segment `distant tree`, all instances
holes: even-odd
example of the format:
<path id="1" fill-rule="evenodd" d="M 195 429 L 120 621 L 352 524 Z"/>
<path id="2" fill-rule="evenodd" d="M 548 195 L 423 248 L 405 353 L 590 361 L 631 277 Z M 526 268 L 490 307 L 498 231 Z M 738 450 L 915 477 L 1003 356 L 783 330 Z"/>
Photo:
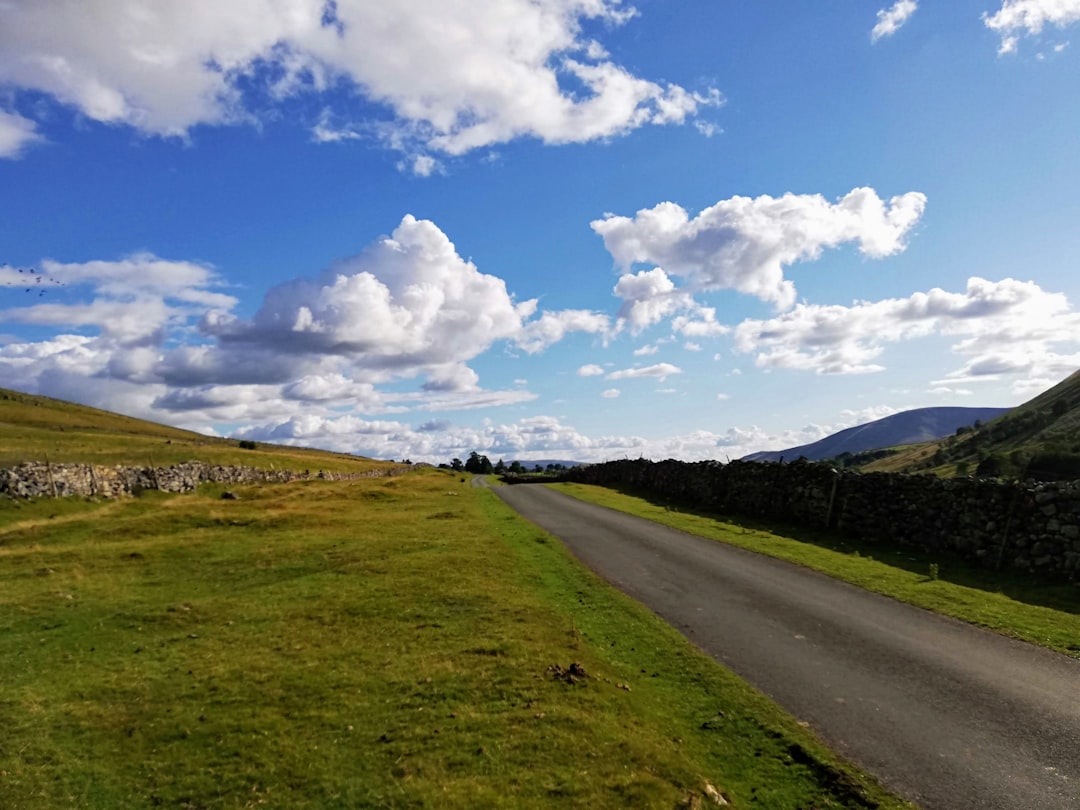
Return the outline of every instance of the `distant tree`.
<path id="1" fill-rule="evenodd" d="M 257 449 L 256 441 L 248 440 L 241 440 L 239 443 L 239 447 L 243 449 L 247 449 L 252 450 Z"/>
<path id="2" fill-rule="evenodd" d="M 539 464 L 535 464 L 533 470 L 534 473 L 541 473 L 543 472 L 543 468 Z"/>
<path id="3" fill-rule="evenodd" d="M 494 465 L 494 473 L 501 474 L 505 472 L 506 468 L 504 461 L 500 458 L 498 462 Z"/>
<path id="4" fill-rule="evenodd" d="M 462 461 L 458 458 L 453 458 L 450 466 L 452 470 L 459 472 L 464 471 L 465 467 Z"/>
<path id="5" fill-rule="evenodd" d="M 516 460 L 513 460 L 509 467 L 509 472 L 516 475 L 521 474 L 525 471 L 524 468 L 520 462 Z"/>
<path id="6" fill-rule="evenodd" d="M 491 474 L 494 468 L 487 456 L 481 455 L 476 451 L 472 451 L 464 466 L 465 471 L 475 474 Z"/>

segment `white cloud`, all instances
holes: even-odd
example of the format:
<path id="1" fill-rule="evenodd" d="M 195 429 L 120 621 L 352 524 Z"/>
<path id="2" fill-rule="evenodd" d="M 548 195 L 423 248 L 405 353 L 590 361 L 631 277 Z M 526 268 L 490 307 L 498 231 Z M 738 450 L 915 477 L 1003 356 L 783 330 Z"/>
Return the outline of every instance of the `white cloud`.
<path id="1" fill-rule="evenodd" d="M 354 140 L 358 140 L 363 137 L 360 132 L 352 128 L 335 126 L 332 122 L 332 111 L 328 108 L 324 108 L 320 114 L 318 121 L 312 129 L 312 140 L 317 143 L 337 143 Z"/>
<path id="2" fill-rule="evenodd" d="M 627 304 L 619 315 L 640 328 L 689 307 L 688 295 L 703 291 L 731 289 L 771 302 L 783 310 L 795 304 L 795 286 L 784 277 L 784 268 L 796 262 L 817 260 L 823 250 L 854 242 L 865 257 L 880 258 L 903 251 L 905 237 L 923 214 L 926 196 L 915 191 L 883 201 L 872 188 L 856 188 L 834 204 L 819 195 L 736 197 L 720 201 L 691 219 L 686 210 L 671 201 L 638 211 L 633 218 L 611 215 L 591 223 L 618 265 L 627 271 L 614 290 Z M 653 263 L 656 268 L 630 275 L 629 270 L 637 263 Z M 671 277 L 685 278 L 685 287 L 677 289 Z"/>
<path id="3" fill-rule="evenodd" d="M 612 380 L 646 378 L 654 378 L 663 380 L 670 376 L 682 373 L 680 368 L 669 363 L 661 363 L 648 366 L 619 370 L 607 374 L 606 379 Z"/>
<path id="4" fill-rule="evenodd" d="M 954 374 L 955 382 L 987 375 L 1013 375 L 1055 381 L 1080 365 L 1080 354 L 1060 354 L 1055 347 L 1080 348 L 1080 315 L 1073 311 L 1063 294 L 1043 291 L 1036 283 L 1006 279 L 995 283 L 973 276 L 961 294 L 937 289 L 900 299 L 856 303 L 850 307 L 799 304 L 794 310 L 770 320 L 746 320 L 735 329 L 735 349 L 754 354 L 757 367 L 809 370 L 822 374 L 850 374 L 880 371 L 885 367 L 877 362 L 887 344 L 934 334 L 953 339 L 953 352 L 968 359 Z"/>
<path id="5" fill-rule="evenodd" d="M 855 426 L 872 422 L 899 413 L 898 409 L 890 405 L 880 405 L 876 406 L 870 406 L 858 410 L 850 409 L 841 410 L 840 415 L 845 426 Z"/>
<path id="6" fill-rule="evenodd" d="M 43 276 L 73 292 L 88 286 L 91 290 L 91 300 L 74 303 L 53 300 L 51 296 L 58 292 L 51 284 L 44 285 L 45 300 L 33 305 L 0 310 L 0 320 L 40 325 L 76 327 L 96 327 L 103 338 L 127 345 L 154 345 L 162 343 L 168 326 L 179 324 L 209 308 L 229 309 L 237 303 L 235 298 L 214 290 L 223 284 L 212 267 L 200 264 L 162 259 L 144 252 L 113 262 L 100 261 L 67 264 L 45 259 L 41 266 Z"/>
<path id="7" fill-rule="evenodd" d="M 316 279 L 300 278 L 271 288 L 259 310 L 249 322 L 228 318 L 204 322 L 204 330 L 220 339 L 224 349 L 255 346 L 286 354 L 324 354 L 348 358 L 353 364 L 409 376 L 423 369 L 464 363 L 488 349 L 497 340 L 519 338 L 525 317 L 535 311 L 535 301 L 515 304 L 501 279 L 484 273 L 458 255 L 454 245 L 434 223 L 407 215 L 392 235 L 378 240 L 356 256 L 337 262 Z"/>
<path id="8" fill-rule="evenodd" d="M 895 34 L 908 20 L 917 9 L 917 3 L 913 0 L 897 0 L 891 7 L 877 11 L 877 22 L 871 32 L 871 40 L 875 42 L 882 38 Z"/>
<path id="9" fill-rule="evenodd" d="M 1001 36 L 1001 44 L 999 54 L 1013 53 L 1017 50 L 1019 39 L 1023 35 L 1038 36 L 1047 24 L 1062 28 L 1080 21 L 1080 0 L 1004 0 L 1000 9 L 992 15 L 983 14 L 984 24 Z"/>
<path id="10" fill-rule="evenodd" d="M 610 324 L 606 316 L 571 310 L 536 315 L 536 301 L 515 303 L 501 279 L 485 274 L 459 256 L 450 240 L 433 223 L 406 216 L 391 237 L 381 238 L 357 255 L 336 263 L 318 277 L 296 279 L 271 289 L 251 320 L 234 316 L 237 299 L 221 291 L 225 284 L 214 267 L 138 254 L 116 261 L 69 263 L 44 260 L 25 304 L 0 310 L 0 320 L 76 331 L 31 344 L 14 338 L 0 346 L 0 379 L 23 390 L 49 394 L 173 423 L 180 413 L 186 425 L 205 430 L 218 423 L 285 418 L 303 404 L 304 412 L 329 417 L 344 407 L 369 415 L 408 410 L 459 410 L 520 404 L 537 398 L 520 379 L 514 391 L 485 390 L 468 362 L 501 340 L 536 352 L 573 331 L 602 331 Z M 0 287 L 31 284 L 16 268 L 0 267 Z M 397 380 L 422 380 L 418 390 L 389 392 L 379 386 Z"/>
<path id="11" fill-rule="evenodd" d="M 42 136 L 37 131 L 37 126 L 35 122 L 16 113 L 0 110 L 0 159 L 20 157 L 27 146 L 43 140 Z"/>
<path id="12" fill-rule="evenodd" d="M 257 121 L 257 110 L 302 95 L 321 97 L 342 86 L 393 114 L 363 117 L 363 103 L 336 112 L 325 105 L 312 129 L 312 139 L 323 143 L 375 137 L 411 156 L 410 169 L 424 175 L 437 166 L 429 152 L 455 155 L 525 136 L 553 144 L 590 141 L 619 135 L 648 124 L 679 124 L 723 100 L 715 90 L 695 94 L 678 85 L 639 78 L 612 61 L 600 43 L 582 36 L 582 25 L 594 21 L 617 27 L 637 14 L 618 0 L 415 0 L 405 3 L 374 3 L 369 0 L 188 0 L 179 4 L 146 0 L 97 0 L 81 3 L 58 0 L 7 0 L 0 9 L 0 83 L 48 94 L 94 121 L 131 126 L 145 134 L 185 137 L 197 125 L 224 125 Z"/>
<path id="13" fill-rule="evenodd" d="M 692 342 L 688 341 L 684 344 L 683 348 L 688 351 L 698 352 L 702 350 L 702 348 L 699 344 Z"/>
<path id="14" fill-rule="evenodd" d="M 563 310 L 551 312 L 544 312 L 536 319 L 525 324 L 520 333 L 515 339 L 518 346 L 528 353 L 532 354 L 541 351 L 562 340 L 569 332 L 581 332 L 606 336 L 610 329 L 610 321 L 607 315 L 585 310 Z"/>
<path id="15" fill-rule="evenodd" d="M 615 398 L 619 397 L 621 393 L 619 389 L 613 388 L 604 390 L 601 394 L 601 397 L 609 399 Z"/>
<path id="16" fill-rule="evenodd" d="M 726 393 L 718 393 L 715 398 L 720 401 L 725 401 L 730 399 L 732 397 Z"/>
<path id="17" fill-rule="evenodd" d="M 594 364 L 587 364 L 580 367 L 577 371 L 577 375 L 583 377 L 604 375 L 605 371 L 601 366 Z"/>
<path id="18" fill-rule="evenodd" d="M 638 348 L 633 351 L 633 356 L 649 356 L 654 355 L 659 352 L 659 347 L 654 344 L 650 344 Z"/>
<path id="19" fill-rule="evenodd" d="M 975 393 L 969 389 L 944 386 L 936 386 L 929 389 L 929 392 L 936 395 L 953 396 L 971 396 Z"/>

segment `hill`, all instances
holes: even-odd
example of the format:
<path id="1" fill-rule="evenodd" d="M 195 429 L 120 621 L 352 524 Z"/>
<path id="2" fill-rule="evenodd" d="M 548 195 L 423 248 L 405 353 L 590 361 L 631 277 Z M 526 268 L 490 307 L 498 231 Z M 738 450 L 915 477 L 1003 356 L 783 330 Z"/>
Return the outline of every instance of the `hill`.
<path id="1" fill-rule="evenodd" d="M 106 465 L 137 464 L 157 466 L 195 460 L 216 464 L 266 468 L 317 469 L 339 472 L 357 472 L 377 466 L 384 469 L 388 463 L 340 453 L 260 443 L 247 443 L 243 448 L 237 440 L 208 436 L 74 403 L 0 388 L 0 468 L 28 461 L 87 463 Z"/>
<path id="2" fill-rule="evenodd" d="M 972 430 L 959 430 L 954 435 L 917 447 L 907 449 L 891 457 L 874 461 L 863 468 L 868 471 L 934 472 L 943 475 L 968 474 L 1053 480 L 1080 478 L 1080 370 L 1058 384 L 1005 414 Z"/>
<path id="3" fill-rule="evenodd" d="M 811 460 L 831 459 L 847 454 L 851 455 L 893 447 L 931 441 L 954 433 L 959 428 L 966 427 L 1001 416 L 1010 409 L 1002 408 L 930 407 L 905 411 L 865 424 L 846 429 L 813 443 L 778 451 L 764 451 L 748 455 L 742 460 L 753 461 L 793 461 L 800 458 Z"/>

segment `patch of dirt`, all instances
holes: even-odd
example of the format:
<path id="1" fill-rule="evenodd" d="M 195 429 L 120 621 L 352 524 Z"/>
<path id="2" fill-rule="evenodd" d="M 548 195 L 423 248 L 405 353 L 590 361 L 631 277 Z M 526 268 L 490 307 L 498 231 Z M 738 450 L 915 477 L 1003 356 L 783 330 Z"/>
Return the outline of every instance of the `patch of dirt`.
<path id="1" fill-rule="evenodd" d="M 560 664 L 554 664 L 548 667 L 547 672 L 554 679 L 572 685 L 584 680 L 589 677 L 584 667 L 579 662 L 574 662 L 564 669 Z"/>

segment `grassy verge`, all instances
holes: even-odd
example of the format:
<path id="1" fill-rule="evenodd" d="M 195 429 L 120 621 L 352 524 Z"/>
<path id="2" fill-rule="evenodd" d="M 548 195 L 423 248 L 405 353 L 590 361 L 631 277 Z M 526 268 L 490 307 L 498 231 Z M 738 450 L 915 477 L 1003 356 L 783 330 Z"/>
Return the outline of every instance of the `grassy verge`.
<path id="1" fill-rule="evenodd" d="M 73 500 L 0 505 L 0 791 L 5 807 L 354 808 L 358 807 L 701 806 L 708 781 L 740 808 L 904 807 L 837 761 L 791 718 L 701 654 L 654 616 L 583 571 L 552 539 L 507 510 L 492 494 L 454 476 L 431 473 L 394 479 L 239 488 L 240 501 L 220 500 L 214 487 L 189 496 L 148 495 L 109 504 Z M 572 663 L 588 673 L 582 678 L 558 677 Z"/>
<path id="2" fill-rule="evenodd" d="M 699 535 L 796 563 L 881 594 L 1080 658 L 1080 584 L 1033 584 L 1016 575 L 974 566 L 957 557 L 932 556 L 915 549 L 893 551 L 828 532 L 780 527 L 747 520 L 695 513 L 608 488 L 576 484 L 559 484 L 554 486 L 568 495 Z"/>

